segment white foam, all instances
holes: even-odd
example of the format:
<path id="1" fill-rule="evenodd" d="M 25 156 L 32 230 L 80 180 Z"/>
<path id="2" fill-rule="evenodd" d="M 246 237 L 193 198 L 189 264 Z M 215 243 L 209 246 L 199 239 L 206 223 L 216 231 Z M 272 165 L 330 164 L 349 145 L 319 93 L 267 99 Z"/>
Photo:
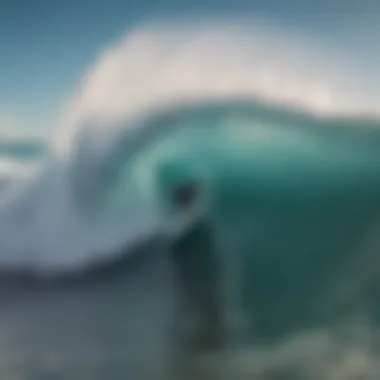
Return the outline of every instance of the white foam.
<path id="1" fill-rule="evenodd" d="M 130 32 L 118 43 L 103 51 L 94 65 L 86 74 L 78 94 L 69 105 L 67 118 L 57 140 L 59 145 L 68 147 L 82 124 L 90 120 L 100 128 L 109 129 L 111 124 L 119 120 L 129 120 L 153 107 L 164 106 L 169 107 L 182 102 L 202 99 L 239 97 L 254 98 L 258 97 L 307 109 L 317 113 L 372 113 L 379 114 L 379 97 L 373 97 L 373 91 L 366 92 L 360 85 L 364 74 L 350 68 L 345 56 L 340 57 L 338 49 L 291 30 L 265 25 L 257 19 L 239 20 L 207 21 L 198 22 L 193 20 L 145 25 Z"/>

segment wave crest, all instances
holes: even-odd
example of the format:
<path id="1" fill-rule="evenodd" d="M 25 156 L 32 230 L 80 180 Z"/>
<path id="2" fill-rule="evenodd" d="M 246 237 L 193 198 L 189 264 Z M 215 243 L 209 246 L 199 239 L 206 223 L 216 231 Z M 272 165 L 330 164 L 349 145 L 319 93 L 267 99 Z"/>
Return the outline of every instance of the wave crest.
<path id="1" fill-rule="evenodd" d="M 201 21 L 186 19 L 181 21 L 152 23 L 131 31 L 118 43 L 104 50 L 93 67 L 89 70 L 84 78 L 80 91 L 69 106 L 69 111 L 62 130 L 57 139 L 60 149 L 68 149 L 80 128 L 89 121 L 100 129 L 109 129 L 112 123 L 142 115 L 152 108 L 176 106 L 180 103 L 212 98 L 221 99 L 237 97 L 248 99 L 262 98 L 272 102 L 303 108 L 318 114 L 335 113 L 348 114 L 363 113 L 378 114 L 379 99 L 370 94 L 358 89 L 361 78 L 357 71 L 351 70 L 348 62 L 339 57 L 338 50 L 288 29 L 266 25 L 258 19 L 240 20 Z"/>

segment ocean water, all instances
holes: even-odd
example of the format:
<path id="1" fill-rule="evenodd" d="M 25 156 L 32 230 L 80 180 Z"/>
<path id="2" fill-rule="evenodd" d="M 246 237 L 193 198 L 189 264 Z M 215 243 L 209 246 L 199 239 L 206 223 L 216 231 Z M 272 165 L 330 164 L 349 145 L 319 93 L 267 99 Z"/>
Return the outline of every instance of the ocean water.
<path id="1" fill-rule="evenodd" d="M 220 304 L 226 321 L 226 348 L 191 360 L 206 379 L 376 379 L 379 373 L 379 303 L 380 131 L 376 99 L 351 91 L 359 78 L 348 76 L 334 60 L 315 63 L 319 47 L 275 28 L 223 21 L 212 23 L 158 23 L 138 28 L 100 56 L 69 108 L 62 127 L 53 141 L 9 140 L 0 143 L 0 154 L 6 158 L 0 190 L 0 267 L 2 274 L 0 325 L 0 374 L 2 379 L 154 379 L 185 378 L 181 371 L 182 359 L 188 355 L 181 332 L 182 327 L 197 326 L 197 318 L 182 308 L 184 296 L 173 254 L 173 243 L 189 228 L 195 217 L 175 209 L 168 195 L 176 185 L 193 178 L 202 185 L 198 211 L 212 229 L 215 257 L 209 266 L 196 267 L 195 278 L 218 268 Z M 206 256 L 207 250 L 196 233 L 176 252 L 189 249 L 197 256 Z"/>

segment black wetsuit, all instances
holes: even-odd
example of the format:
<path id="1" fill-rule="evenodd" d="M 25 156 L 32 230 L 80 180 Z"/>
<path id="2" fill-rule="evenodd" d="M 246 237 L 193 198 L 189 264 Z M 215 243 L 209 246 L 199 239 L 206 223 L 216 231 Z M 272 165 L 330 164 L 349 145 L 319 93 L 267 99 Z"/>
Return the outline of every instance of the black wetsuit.
<path id="1" fill-rule="evenodd" d="M 196 222 L 193 226 L 178 237 L 172 246 L 172 251 L 174 256 L 174 260 L 179 276 L 180 285 L 183 289 L 183 293 L 187 299 L 188 303 L 194 310 L 200 314 L 202 321 L 202 327 L 200 332 L 190 339 L 196 350 L 206 350 L 215 349 L 220 347 L 224 339 L 222 331 L 222 316 L 219 296 L 218 261 L 216 255 L 212 227 L 208 221 L 204 219 Z"/>

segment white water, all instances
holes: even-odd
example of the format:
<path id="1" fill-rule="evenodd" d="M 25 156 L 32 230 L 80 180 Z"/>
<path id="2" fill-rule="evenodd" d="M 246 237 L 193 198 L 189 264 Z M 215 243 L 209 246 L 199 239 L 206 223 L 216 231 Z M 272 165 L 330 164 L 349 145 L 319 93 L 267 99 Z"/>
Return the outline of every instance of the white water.
<path id="1" fill-rule="evenodd" d="M 176 159 L 186 152 L 186 140 L 173 134 L 180 129 L 220 128 L 232 123 L 214 118 L 211 126 L 207 117 L 196 126 L 189 122 L 155 123 L 154 115 L 164 109 L 174 109 L 184 104 L 212 99 L 221 100 L 238 98 L 255 100 L 259 97 L 273 103 L 287 104 L 305 109 L 316 115 L 335 114 L 363 114 L 377 115 L 379 100 L 371 92 L 355 91 L 360 83 L 360 74 L 351 70 L 347 62 L 340 60 L 334 48 L 293 31 L 249 21 L 235 22 L 224 20 L 216 22 L 190 20 L 182 23 L 160 23 L 135 29 L 113 46 L 106 48 L 86 74 L 78 93 L 69 104 L 62 125 L 42 163 L 8 185 L 0 194 L 0 267 L 12 269 L 28 268 L 45 274 L 77 269 L 108 255 L 118 247 L 141 240 L 173 224 L 173 216 L 164 211 L 157 194 L 154 169 L 156 164 L 169 157 Z M 6 165 L 8 173 L 18 173 L 20 169 L 9 169 L 13 161 Z M 207 165 L 197 175 L 208 178 Z M 105 199 L 109 213 L 103 215 L 102 206 Z M 189 149 L 194 155 L 201 148 L 197 147 Z"/>

